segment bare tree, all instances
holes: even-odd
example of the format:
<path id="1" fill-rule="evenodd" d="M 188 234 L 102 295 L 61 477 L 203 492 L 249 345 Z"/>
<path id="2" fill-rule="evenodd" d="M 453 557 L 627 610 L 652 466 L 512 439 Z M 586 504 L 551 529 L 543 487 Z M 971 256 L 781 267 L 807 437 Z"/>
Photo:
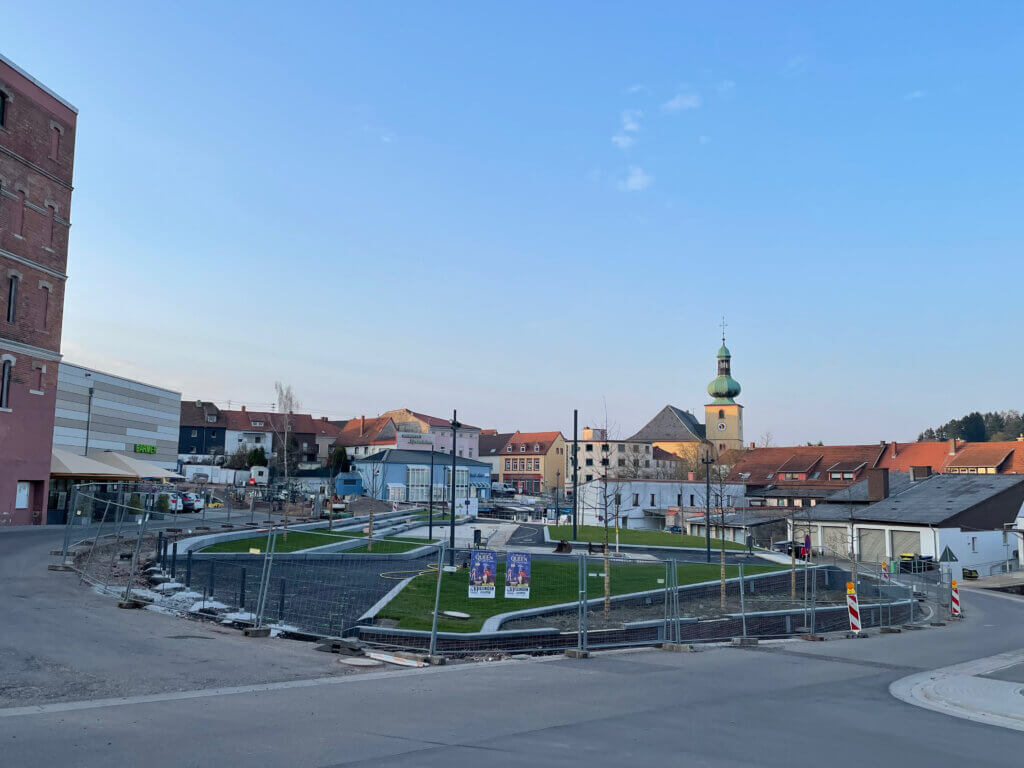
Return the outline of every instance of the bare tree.
<path id="1" fill-rule="evenodd" d="M 277 413 L 272 415 L 270 422 L 271 428 L 283 451 L 282 460 L 285 481 L 284 482 L 287 497 L 283 505 L 283 522 L 284 528 L 282 539 L 287 540 L 287 531 L 288 513 L 290 498 L 289 466 L 288 453 L 290 434 L 292 430 L 292 415 L 302 406 L 290 385 L 282 385 L 280 381 L 275 381 L 276 408 Z"/>
<path id="2" fill-rule="evenodd" d="M 772 447 L 774 444 L 773 433 L 769 430 L 767 430 L 762 433 L 757 442 L 757 447 Z"/>

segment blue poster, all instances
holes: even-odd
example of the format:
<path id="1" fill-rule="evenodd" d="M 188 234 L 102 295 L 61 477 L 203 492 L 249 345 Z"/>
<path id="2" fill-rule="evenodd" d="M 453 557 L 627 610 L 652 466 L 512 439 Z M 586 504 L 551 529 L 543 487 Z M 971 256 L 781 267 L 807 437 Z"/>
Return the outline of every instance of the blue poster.
<path id="1" fill-rule="evenodd" d="M 468 594 L 469 598 L 495 598 L 495 590 L 497 563 L 497 556 L 494 551 L 484 550 L 474 550 L 471 555 Z"/>
<path id="2" fill-rule="evenodd" d="M 508 552 L 505 576 L 505 598 L 529 599 L 530 594 L 531 562 L 532 556 L 528 553 Z"/>

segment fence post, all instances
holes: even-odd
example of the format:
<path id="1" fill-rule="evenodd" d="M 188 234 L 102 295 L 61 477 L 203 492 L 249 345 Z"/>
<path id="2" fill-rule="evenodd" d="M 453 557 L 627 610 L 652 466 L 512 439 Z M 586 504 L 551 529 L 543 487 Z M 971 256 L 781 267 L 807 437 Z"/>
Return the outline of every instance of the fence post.
<path id="1" fill-rule="evenodd" d="M 178 549 L 178 543 L 176 540 L 172 545 L 170 573 L 172 580 L 174 580 L 176 576 L 177 555 Z"/>
<path id="2" fill-rule="evenodd" d="M 108 587 L 111 580 L 113 567 L 115 560 L 118 556 L 118 552 L 120 540 L 121 530 L 123 522 L 123 515 L 119 515 L 114 539 L 115 543 L 112 549 L 111 557 L 108 566 L 107 578 L 104 587 Z"/>
<path id="3" fill-rule="evenodd" d="M 278 618 L 278 623 L 283 623 L 284 615 L 286 580 L 282 577 L 280 580 L 280 588 Z"/>
<path id="4" fill-rule="evenodd" d="M 265 605 L 267 596 L 269 589 L 269 581 L 272 568 L 272 564 L 273 552 L 276 545 L 276 530 L 272 528 L 268 532 L 268 542 L 267 544 L 257 601 L 257 608 L 256 627 L 262 627 L 265 610 Z"/>
<path id="5" fill-rule="evenodd" d="M 665 560 L 664 589 L 664 605 L 663 628 L 663 639 L 665 643 L 673 642 L 669 632 L 669 608 L 671 583 L 670 570 L 670 562 Z"/>
<path id="6" fill-rule="evenodd" d="M 239 603 L 240 611 L 244 612 L 245 610 L 246 577 L 246 569 L 241 567 L 240 576 Z"/>
<path id="7" fill-rule="evenodd" d="M 739 579 L 740 606 L 742 626 L 742 637 L 747 637 L 747 627 L 745 611 L 745 591 L 746 591 L 744 575 L 744 565 L 741 561 L 738 566 L 739 570 Z"/>
<path id="8" fill-rule="evenodd" d="M 96 548 L 98 544 L 98 540 L 102 532 L 105 521 L 111 502 L 108 500 L 104 509 L 93 543 L 82 569 L 80 573 L 80 583 L 85 580 L 85 575 L 88 570 Z"/>
<path id="9" fill-rule="evenodd" d="M 582 556 L 582 598 L 581 607 L 582 611 L 581 648 L 583 652 L 587 652 L 589 643 L 588 610 L 588 556 L 584 553 Z"/>
<path id="10" fill-rule="evenodd" d="M 211 560 L 208 579 L 208 593 L 210 598 L 213 598 L 215 593 L 215 560 Z"/>
<path id="11" fill-rule="evenodd" d="M 157 565 L 163 569 L 163 540 L 164 535 L 162 531 L 158 531 L 156 546 L 156 555 Z"/>
<path id="12" fill-rule="evenodd" d="M 186 555 L 186 574 L 185 578 L 186 582 L 186 587 L 191 588 L 192 562 L 193 554 L 190 549 Z"/>
<path id="13" fill-rule="evenodd" d="M 437 577 L 435 593 L 435 602 L 432 623 L 429 651 L 430 656 L 436 656 L 437 627 L 438 625 L 439 603 L 442 581 L 443 566 L 444 556 L 444 542 L 442 541 L 439 547 L 438 553 L 437 570 Z"/>
<path id="14" fill-rule="evenodd" d="M 142 544 L 149 518 L 149 512 L 145 511 L 139 525 L 139 531 L 137 540 L 131 563 L 124 599 L 126 603 L 131 601 L 131 593 L 140 554 Z"/>

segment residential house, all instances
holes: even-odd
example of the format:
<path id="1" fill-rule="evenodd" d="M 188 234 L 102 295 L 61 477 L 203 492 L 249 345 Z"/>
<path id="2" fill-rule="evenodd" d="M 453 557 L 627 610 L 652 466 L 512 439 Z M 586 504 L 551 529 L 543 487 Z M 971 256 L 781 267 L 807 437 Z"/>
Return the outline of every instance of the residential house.
<path id="1" fill-rule="evenodd" d="M 915 472 L 893 484 L 888 468 L 874 468 L 864 486 L 870 500 L 868 504 L 857 504 L 841 499 L 817 505 L 791 521 L 791 532 L 797 537 L 808 534 L 816 551 L 823 550 L 845 556 L 852 550 L 857 560 L 875 563 L 897 559 L 903 554 L 928 556 L 936 560 L 956 578 L 962 578 L 964 567 L 983 577 L 1004 570 L 1007 562 L 1020 562 L 1021 549 L 1017 534 L 1003 527 L 1020 527 L 1024 500 L 1024 477 L 1013 474 L 931 474 Z"/>
<path id="2" fill-rule="evenodd" d="M 619 526 L 632 529 L 661 530 L 679 524 L 680 512 L 693 514 L 704 511 L 707 487 L 704 482 L 666 479 L 629 479 L 610 477 L 591 480 L 580 485 L 577 509 L 580 521 L 588 525 L 603 525 L 606 515 L 612 525 L 617 518 Z M 746 506 L 745 493 L 746 487 L 741 483 L 714 483 L 711 487 L 711 508 L 741 508 Z"/>
<path id="3" fill-rule="evenodd" d="M 968 443 L 960 440 L 936 441 L 906 443 L 890 442 L 877 465 L 896 471 L 909 472 L 911 467 L 929 467 L 933 473 L 966 474 L 1024 474 L 1024 436 L 1013 441 Z"/>
<path id="4" fill-rule="evenodd" d="M 227 426 L 227 420 L 215 403 L 207 401 L 182 401 L 180 409 L 179 431 L 177 452 L 179 461 L 183 462 L 202 463 L 212 462 L 216 456 L 225 454 L 225 446 Z"/>
<path id="5" fill-rule="evenodd" d="M 440 452 L 452 453 L 452 431 L 451 420 L 412 411 L 406 408 L 385 411 L 381 416 L 392 420 L 398 432 L 415 433 L 430 437 L 432 448 Z M 472 458 L 478 458 L 480 454 L 479 448 L 480 428 L 460 423 L 455 435 L 455 451 L 457 455 Z"/>
<path id="6" fill-rule="evenodd" d="M 541 493 L 553 491 L 557 488 L 561 494 L 565 486 L 565 463 L 566 443 L 560 432 L 526 432 L 515 431 L 502 451 L 502 460 L 499 480 L 513 484 L 519 493 Z"/>
<path id="7" fill-rule="evenodd" d="M 491 481 L 500 481 L 501 467 L 503 460 L 502 453 L 514 433 L 499 433 L 494 429 L 482 430 L 479 439 L 479 460 L 489 464 L 491 468 Z"/>

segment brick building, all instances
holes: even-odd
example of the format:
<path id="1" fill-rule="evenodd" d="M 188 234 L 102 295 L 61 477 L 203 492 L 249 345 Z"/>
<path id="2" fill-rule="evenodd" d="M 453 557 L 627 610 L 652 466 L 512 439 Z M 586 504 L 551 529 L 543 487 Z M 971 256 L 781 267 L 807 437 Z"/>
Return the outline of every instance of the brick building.
<path id="1" fill-rule="evenodd" d="M 77 109 L 0 55 L 0 524 L 44 523 L 48 494 L 65 287 Z"/>

